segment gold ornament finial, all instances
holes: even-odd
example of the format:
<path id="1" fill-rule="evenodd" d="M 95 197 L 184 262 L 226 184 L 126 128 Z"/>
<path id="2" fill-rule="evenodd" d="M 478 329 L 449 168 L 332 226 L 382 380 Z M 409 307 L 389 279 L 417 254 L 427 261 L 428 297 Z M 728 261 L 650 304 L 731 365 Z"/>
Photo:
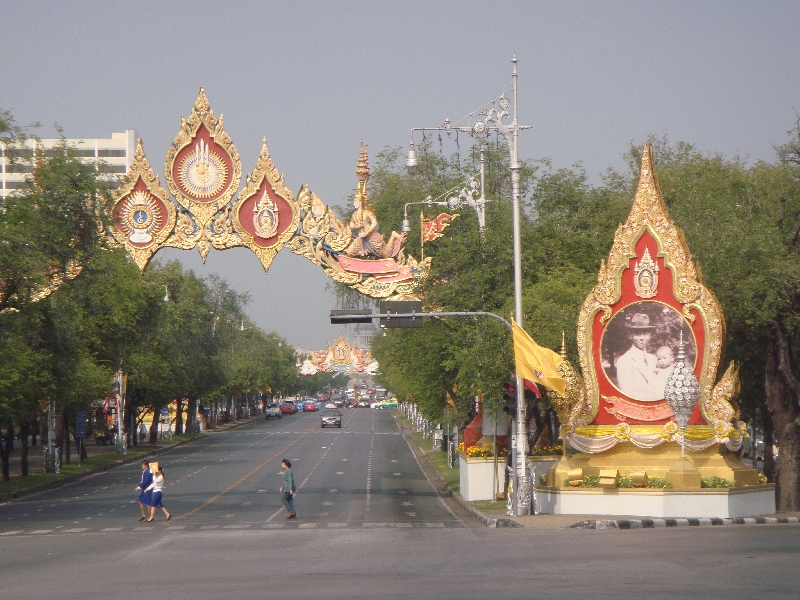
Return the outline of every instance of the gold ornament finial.
<path id="1" fill-rule="evenodd" d="M 368 159 L 368 144 L 364 144 L 362 140 L 361 144 L 359 157 L 357 165 L 356 172 L 359 181 L 356 193 L 356 197 L 360 204 L 361 209 L 370 210 L 369 202 L 366 189 L 366 185 L 370 175 Z"/>
<path id="2" fill-rule="evenodd" d="M 565 333 L 562 329 L 562 342 L 560 350 L 560 355 L 563 359 L 567 360 L 567 353 L 565 343 Z"/>

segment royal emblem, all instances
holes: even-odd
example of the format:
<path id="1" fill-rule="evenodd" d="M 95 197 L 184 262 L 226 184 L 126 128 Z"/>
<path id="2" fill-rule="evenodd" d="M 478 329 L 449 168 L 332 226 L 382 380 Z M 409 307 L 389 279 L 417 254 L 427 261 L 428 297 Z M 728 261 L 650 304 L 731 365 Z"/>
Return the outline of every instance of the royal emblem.
<path id="1" fill-rule="evenodd" d="M 641 298 L 652 298 L 657 294 L 659 269 L 658 264 L 652 258 L 647 247 L 641 261 L 636 261 L 633 274 L 634 278 L 635 294 Z"/>
<path id="2" fill-rule="evenodd" d="M 179 180 L 185 189 L 197 198 L 211 198 L 218 194 L 225 184 L 228 177 L 228 168 L 220 155 L 210 150 L 204 140 L 200 139 L 195 145 L 194 151 L 184 157 L 179 167 Z"/>
<path id="3" fill-rule="evenodd" d="M 270 238 L 277 233 L 279 226 L 279 215 L 277 203 L 269 198 L 267 191 L 265 190 L 259 202 L 254 206 L 253 213 L 253 224 L 258 235 L 262 238 Z"/>
<path id="4" fill-rule="evenodd" d="M 160 225 L 162 220 L 155 199 L 148 191 L 136 191 L 129 197 L 128 202 L 124 203 L 121 211 L 124 222 L 131 233 L 128 237 L 129 241 L 135 244 L 149 244 L 153 239 L 152 234 Z"/>

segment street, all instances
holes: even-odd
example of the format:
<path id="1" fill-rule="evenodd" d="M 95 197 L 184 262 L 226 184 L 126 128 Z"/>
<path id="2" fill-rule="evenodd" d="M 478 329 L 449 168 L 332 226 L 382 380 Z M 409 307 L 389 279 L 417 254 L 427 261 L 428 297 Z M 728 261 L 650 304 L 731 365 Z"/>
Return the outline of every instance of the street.
<path id="1" fill-rule="evenodd" d="M 186 598 L 348 597 L 481 598 L 492 596 L 558 598 L 581 595 L 587 598 L 685 597 L 700 598 L 796 598 L 800 526 L 717 527 L 627 531 L 486 529 L 452 501 L 441 498 L 420 467 L 390 412 L 356 408 L 344 411 L 343 429 L 320 429 L 318 413 L 300 413 L 269 422 L 260 420 L 222 432 L 211 432 L 204 438 L 158 457 L 166 472 L 164 503 L 174 516 L 168 524 L 160 510 L 154 523 L 140 523 L 135 489 L 141 472 L 138 464 L 128 465 L 25 499 L 0 505 L 0 598 L 105 598 L 118 593 Z M 290 458 L 299 490 L 295 500 L 299 519 L 287 522 L 280 498 L 280 460 Z"/>

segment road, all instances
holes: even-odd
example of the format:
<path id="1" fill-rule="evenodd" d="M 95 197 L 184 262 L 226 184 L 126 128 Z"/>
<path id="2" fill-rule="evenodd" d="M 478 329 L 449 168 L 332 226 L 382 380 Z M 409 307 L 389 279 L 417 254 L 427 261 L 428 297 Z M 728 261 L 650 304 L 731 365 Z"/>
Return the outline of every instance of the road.
<path id="1" fill-rule="evenodd" d="M 797 569 L 800 526 L 769 526 L 623 531 L 485 529 L 435 492 L 389 411 L 344 410 L 343 429 L 320 429 L 317 414 L 296 414 L 275 422 L 258 421 L 206 437 L 160 456 L 168 480 L 163 500 L 175 516 L 169 524 L 159 512 L 156 523 L 140 524 L 134 489 L 141 473 L 138 465 L 128 465 L 19 501 L 0 505 L 0 598 L 106 598 L 113 594 L 166 596 L 172 598 L 451 597 L 628 598 L 720 598 L 796 598 L 800 576 Z M 298 521 L 286 521 L 279 496 L 280 460 L 290 458 L 299 489 L 296 499 Z"/>

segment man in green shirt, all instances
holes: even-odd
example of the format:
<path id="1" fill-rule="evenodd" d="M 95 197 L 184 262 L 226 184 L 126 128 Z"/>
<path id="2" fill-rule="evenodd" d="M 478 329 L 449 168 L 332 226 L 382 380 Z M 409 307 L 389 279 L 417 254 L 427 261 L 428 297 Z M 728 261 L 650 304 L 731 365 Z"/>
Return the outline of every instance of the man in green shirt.
<path id="1" fill-rule="evenodd" d="M 296 518 L 295 508 L 293 501 L 293 496 L 296 491 L 295 483 L 293 474 L 291 470 L 291 464 L 289 460 L 284 458 L 281 463 L 283 468 L 282 479 L 282 484 L 280 491 L 282 494 L 282 501 L 287 510 L 287 519 L 292 519 Z"/>

